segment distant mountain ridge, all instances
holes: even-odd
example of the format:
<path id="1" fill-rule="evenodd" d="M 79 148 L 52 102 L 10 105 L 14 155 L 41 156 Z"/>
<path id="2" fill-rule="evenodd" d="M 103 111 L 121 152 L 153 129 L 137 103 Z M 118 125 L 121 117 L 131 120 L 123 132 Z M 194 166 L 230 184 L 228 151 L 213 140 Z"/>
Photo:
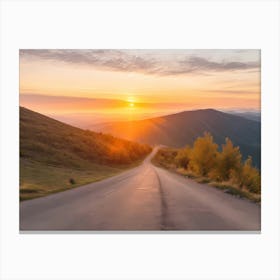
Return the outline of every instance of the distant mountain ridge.
<path id="1" fill-rule="evenodd" d="M 238 111 L 225 111 L 225 113 L 231 114 L 246 118 L 250 120 L 252 120 L 260 122 L 261 120 L 261 112 L 259 111 L 240 111 L 242 112 Z"/>
<path id="2" fill-rule="evenodd" d="M 203 135 L 204 132 L 210 132 L 213 136 L 216 143 L 220 145 L 224 143 L 227 136 L 233 141 L 234 145 L 239 146 L 244 158 L 251 154 L 255 166 L 260 167 L 261 127 L 260 122 L 255 121 L 235 115 L 226 113 L 212 109 L 200 109 L 202 110 L 186 111 L 166 116 L 137 121 L 121 122 L 106 124 L 98 130 L 120 137 L 134 141 L 150 144 L 160 144 L 175 147 L 182 147 L 188 144 L 191 145 L 196 138 Z"/>

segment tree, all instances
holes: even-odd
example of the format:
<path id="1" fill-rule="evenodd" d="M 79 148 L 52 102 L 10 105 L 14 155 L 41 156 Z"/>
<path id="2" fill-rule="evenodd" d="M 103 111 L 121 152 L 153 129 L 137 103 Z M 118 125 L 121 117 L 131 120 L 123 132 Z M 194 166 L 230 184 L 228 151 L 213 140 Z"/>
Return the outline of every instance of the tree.
<path id="1" fill-rule="evenodd" d="M 216 173 L 218 177 L 219 180 L 223 180 L 225 181 L 229 180 L 231 174 L 233 173 L 240 174 L 242 166 L 242 161 L 241 163 L 242 156 L 240 152 L 239 147 L 234 147 L 232 141 L 228 138 L 226 138 L 226 142 L 223 146 L 222 144 L 222 149 L 221 153 L 218 154 L 217 160 Z"/>
<path id="2" fill-rule="evenodd" d="M 196 173 L 198 175 L 205 176 L 215 167 L 216 163 L 217 150 L 218 146 L 217 144 L 213 142 L 213 138 L 211 134 L 206 132 L 205 134 L 204 132 L 204 137 L 199 137 L 194 143 L 192 151 L 191 149 L 189 165 L 190 169 Z"/>
<path id="3" fill-rule="evenodd" d="M 232 181 L 238 184 L 239 188 L 241 188 L 245 187 L 251 192 L 256 193 L 260 193 L 261 189 L 261 179 L 260 175 L 259 170 L 253 167 L 252 164 L 252 158 L 253 157 L 249 156 L 243 165 L 241 169 L 241 172 L 233 172 L 231 173 L 231 177 Z"/>

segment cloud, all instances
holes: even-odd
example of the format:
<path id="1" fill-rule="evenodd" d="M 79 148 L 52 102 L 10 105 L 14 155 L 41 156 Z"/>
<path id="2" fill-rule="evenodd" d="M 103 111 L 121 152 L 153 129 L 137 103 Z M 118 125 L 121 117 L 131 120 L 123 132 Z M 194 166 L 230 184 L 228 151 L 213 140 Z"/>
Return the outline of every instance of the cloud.
<path id="1" fill-rule="evenodd" d="M 119 71 L 134 72 L 143 72 L 148 71 L 154 67 L 154 61 L 150 59 L 145 59 L 139 56 L 135 55 L 128 54 L 122 51 L 116 50 L 20 50 L 20 56 L 23 58 L 34 58 L 45 59 L 54 61 L 58 61 L 75 64 L 82 64 L 104 69 Z"/>
<path id="2" fill-rule="evenodd" d="M 250 94 L 254 95 L 255 94 L 259 94 L 259 92 L 256 88 L 256 90 L 228 90 L 224 89 L 226 90 L 205 90 L 200 92 L 208 93 L 212 93 L 227 94 L 234 94 L 234 95 L 238 94 L 242 95 L 247 94 L 245 95 Z"/>
<path id="3" fill-rule="evenodd" d="M 253 69 L 258 67 L 258 62 L 239 62 L 235 61 L 225 62 L 216 62 L 210 61 L 204 58 L 194 56 L 181 62 L 184 65 L 190 70 L 193 71 L 209 71 L 207 70 L 214 71 L 229 71 L 242 70 Z"/>
<path id="4" fill-rule="evenodd" d="M 259 61 L 250 61 L 248 62 L 232 60 L 228 56 L 227 60 L 219 61 L 211 60 L 204 57 L 182 54 L 173 58 L 164 55 L 164 50 L 157 51 L 162 55 L 148 55 L 142 50 L 97 50 L 39 50 L 20 50 L 20 57 L 27 60 L 38 59 L 50 60 L 56 62 L 61 62 L 73 64 L 78 64 L 90 66 L 97 69 L 127 72 L 135 72 L 162 76 L 179 75 L 191 73 L 202 74 L 206 74 L 214 72 L 254 70 L 258 70 L 259 66 Z M 152 53 L 157 54 L 156 49 Z M 175 49 L 173 53 L 177 53 Z"/>

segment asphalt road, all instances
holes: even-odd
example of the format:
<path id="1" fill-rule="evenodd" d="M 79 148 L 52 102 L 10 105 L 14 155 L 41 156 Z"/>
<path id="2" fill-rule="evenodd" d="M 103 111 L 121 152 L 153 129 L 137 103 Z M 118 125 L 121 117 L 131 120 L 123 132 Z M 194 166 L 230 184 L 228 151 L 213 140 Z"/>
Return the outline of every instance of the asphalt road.
<path id="1" fill-rule="evenodd" d="M 150 161 L 156 150 L 146 158 L 142 165 L 118 175 L 105 180 L 45 197 L 21 202 L 20 207 L 20 230 L 27 230 L 159 230 L 252 230 L 257 231 L 261 229 L 261 212 L 260 206 L 246 200 L 240 199 L 204 184 L 200 184 L 152 165 Z"/>

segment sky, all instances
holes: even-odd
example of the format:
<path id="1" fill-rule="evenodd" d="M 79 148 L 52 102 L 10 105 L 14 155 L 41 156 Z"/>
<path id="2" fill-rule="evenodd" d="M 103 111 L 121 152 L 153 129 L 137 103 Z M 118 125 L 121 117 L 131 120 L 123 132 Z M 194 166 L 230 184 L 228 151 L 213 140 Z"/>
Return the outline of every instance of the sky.
<path id="1" fill-rule="evenodd" d="M 119 119 L 126 119 L 128 116 L 138 118 L 167 113 L 171 111 L 178 111 L 201 108 L 260 110 L 260 50 L 254 50 L 157 50 L 121 50 L 111 49 L 95 50 L 45 49 L 31 50 L 25 49 L 20 51 L 20 104 L 45 114 L 61 116 L 77 114 L 91 114 L 95 112 L 109 116 L 116 112 Z M 122 100 L 126 103 L 119 103 L 111 100 Z"/>

